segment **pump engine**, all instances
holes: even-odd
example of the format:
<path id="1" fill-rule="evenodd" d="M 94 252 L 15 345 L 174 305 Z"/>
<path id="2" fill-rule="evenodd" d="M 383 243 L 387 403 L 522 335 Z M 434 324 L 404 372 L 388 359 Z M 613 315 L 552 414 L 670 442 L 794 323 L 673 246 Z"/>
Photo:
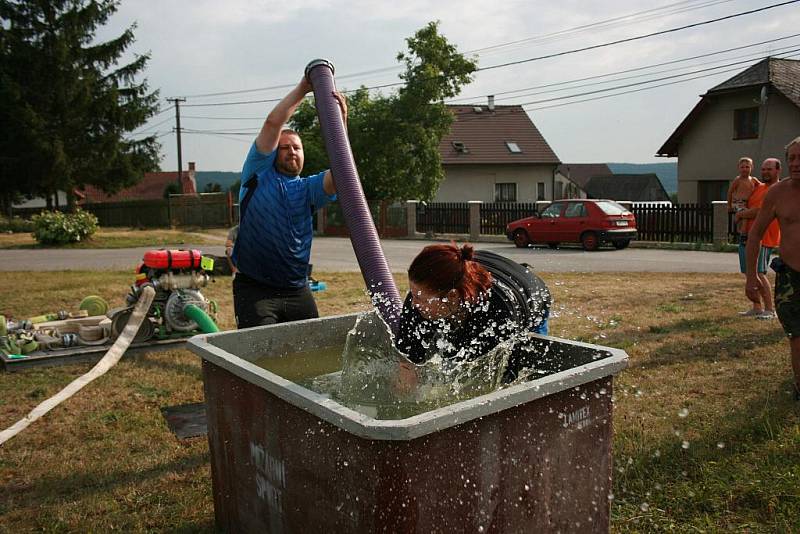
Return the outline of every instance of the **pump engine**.
<path id="1" fill-rule="evenodd" d="M 143 262 L 136 270 L 136 278 L 126 299 L 129 306 L 112 313 L 111 337 L 117 337 L 127 323 L 136 302 L 143 287 L 147 285 L 154 287 L 156 294 L 145 321 L 134 338 L 134 342 L 142 342 L 152 338 L 166 339 L 191 335 L 200 330 L 197 321 L 187 316 L 186 311 L 188 305 L 192 304 L 201 310 L 213 320 L 217 311 L 216 303 L 205 298 L 200 289 L 206 287 L 212 280 L 213 260 L 202 256 L 200 250 L 155 250 L 144 253 Z"/>

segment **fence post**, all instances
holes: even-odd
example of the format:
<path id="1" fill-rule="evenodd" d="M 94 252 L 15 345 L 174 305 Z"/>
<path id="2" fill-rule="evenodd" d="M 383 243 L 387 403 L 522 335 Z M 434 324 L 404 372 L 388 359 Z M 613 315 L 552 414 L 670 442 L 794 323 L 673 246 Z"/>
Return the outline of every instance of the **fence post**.
<path id="1" fill-rule="evenodd" d="M 713 215 L 712 224 L 713 240 L 714 246 L 718 246 L 720 247 L 728 243 L 728 207 L 726 201 L 712 201 Z"/>
<path id="2" fill-rule="evenodd" d="M 416 237 L 417 232 L 416 229 L 417 222 L 416 219 L 416 214 L 417 204 L 420 202 L 417 200 L 406 200 L 406 210 L 407 232 L 407 237 L 412 238 Z"/>
<path id="3" fill-rule="evenodd" d="M 470 241 L 474 242 L 478 241 L 480 234 L 480 210 L 482 201 L 468 201 L 469 209 L 469 237 Z"/>
<path id="4" fill-rule="evenodd" d="M 327 212 L 327 205 L 317 211 L 316 225 L 316 229 L 317 235 L 325 235 L 325 231 Z"/>

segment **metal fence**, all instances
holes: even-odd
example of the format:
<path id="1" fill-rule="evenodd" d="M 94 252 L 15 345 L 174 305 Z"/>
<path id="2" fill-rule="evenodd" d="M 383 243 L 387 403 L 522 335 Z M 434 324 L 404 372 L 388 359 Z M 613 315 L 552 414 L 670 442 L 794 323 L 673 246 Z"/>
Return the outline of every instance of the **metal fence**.
<path id="1" fill-rule="evenodd" d="M 634 204 L 631 210 L 636 219 L 637 232 L 637 239 L 643 241 L 678 242 L 694 243 L 698 242 L 709 243 L 713 241 L 713 208 L 711 204 L 642 205 Z"/>
<path id="2" fill-rule="evenodd" d="M 205 193 L 196 195 L 170 195 L 168 199 L 169 214 L 171 226 L 221 227 L 231 226 L 233 221 L 231 200 L 228 193 Z"/>
<path id="3" fill-rule="evenodd" d="M 416 221 L 417 231 L 423 233 L 469 233 L 469 204 L 465 202 L 458 203 L 419 203 L 416 207 Z"/>
<path id="4" fill-rule="evenodd" d="M 483 203 L 480 207 L 480 233 L 490 235 L 504 235 L 508 223 L 524 218 L 532 216 L 536 211 L 536 205 L 532 203 L 500 202 L 494 203 Z"/>
<path id="5" fill-rule="evenodd" d="M 205 193 L 197 195 L 170 195 L 168 199 L 143 200 L 90 204 L 82 205 L 83 209 L 95 214 L 101 227 L 142 227 L 146 228 L 175 226 L 180 227 L 192 226 L 199 227 L 229 227 L 235 222 L 235 211 L 227 193 Z"/>

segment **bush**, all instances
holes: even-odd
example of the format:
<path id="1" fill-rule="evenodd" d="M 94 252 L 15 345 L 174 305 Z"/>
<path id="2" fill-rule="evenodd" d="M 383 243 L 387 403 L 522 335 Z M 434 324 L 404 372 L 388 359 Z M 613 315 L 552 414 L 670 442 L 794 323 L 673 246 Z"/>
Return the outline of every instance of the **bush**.
<path id="1" fill-rule="evenodd" d="M 78 242 L 94 234 L 98 227 L 98 219 L 91 213 L 79 210 L 72 214 L 66 214 L 58 211 L 52 212 L 43 212 L 33 217 L 34 231 L 34 237 L 40 244 L 62 244 Z"/>
<path id="2" fill-rule="evenodd" d="M 32 232 L 34 229 L 33 221 L 22 219 L 18 217 L 7 218 L 0 216 L 0 232 L 5 233 L 9 232 L 14 233 L 23 233 Z"/>

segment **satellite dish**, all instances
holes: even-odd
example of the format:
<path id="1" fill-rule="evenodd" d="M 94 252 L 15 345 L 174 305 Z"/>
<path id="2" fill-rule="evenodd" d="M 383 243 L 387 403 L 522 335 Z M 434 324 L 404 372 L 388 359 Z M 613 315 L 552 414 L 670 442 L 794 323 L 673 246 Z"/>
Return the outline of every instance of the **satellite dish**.
<path id="1" fill-rule="evenodd" d="M 768 92 L 767 85 L 763 85 L 761 89 L 759 98 L 753 100 L 755 104 L 756 103 L 762 105 L 766 104 L 766 103 L 768 99 Z"/>

